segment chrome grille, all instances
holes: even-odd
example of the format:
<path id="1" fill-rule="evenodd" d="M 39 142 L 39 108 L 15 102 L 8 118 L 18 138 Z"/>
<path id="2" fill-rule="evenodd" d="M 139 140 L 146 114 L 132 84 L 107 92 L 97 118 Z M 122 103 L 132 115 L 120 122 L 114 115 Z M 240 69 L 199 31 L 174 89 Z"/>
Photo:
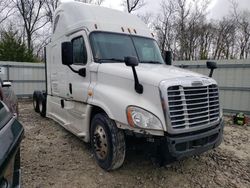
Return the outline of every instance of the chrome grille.
<path id="1" fill-rule="evenodd" d="M 219 106 L 219 96 L 218 89 L 217 85 L 213 84 L 208 86 L 190 87 L 176 86 L 172 86 L 168 88 L 168 101 L 170 117 L 172 128 L 177 129 L 199 126 L 216 122 L 219 118 L 220 109 Z"/>

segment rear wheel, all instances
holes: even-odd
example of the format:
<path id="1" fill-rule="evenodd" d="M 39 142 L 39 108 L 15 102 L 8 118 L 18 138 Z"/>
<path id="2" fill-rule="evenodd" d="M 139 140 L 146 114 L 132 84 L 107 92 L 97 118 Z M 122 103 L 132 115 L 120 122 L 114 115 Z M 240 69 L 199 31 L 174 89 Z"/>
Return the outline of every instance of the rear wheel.
<path id="1" fill-rule="evenodd" d="M 38 91 L 34 91 L 33 96 L 33 107 L 35 111 L 35 112 L 39 113 L 39 98 L 41 94 L 42 93 Z"/>
<path id="2" fill-rule="evenodd" d="M 45 98 L 44 94 L 41 93 L 40 97 L 39 95 L 38 106 L 40 114 L 42 117 L 46 117 L 46 96 Z"/>
<path id="3" fill-rule="evenodd" d="M 91 144 L 93 152 L 99 166 L 104 169 L 108 171 L 113 170 L 118 168 L 123 164 L 125 157 L 125 152 L 126 148 L 125 143 L 124 134 L 122 130 L 118 129 L 114 121 L 109 118 L 105 113 L 101 113 L 96 115 L 95 115 L 91 123 Z"/>

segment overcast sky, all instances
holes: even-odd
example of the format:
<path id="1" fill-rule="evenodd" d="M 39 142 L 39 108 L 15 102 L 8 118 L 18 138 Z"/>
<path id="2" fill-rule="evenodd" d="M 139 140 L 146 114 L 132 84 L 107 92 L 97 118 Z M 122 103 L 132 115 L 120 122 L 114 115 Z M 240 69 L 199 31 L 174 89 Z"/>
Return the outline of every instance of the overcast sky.
<path id="1" fill-rule="evenodd" d="M 222 17 L 228 15 L 231 9 L 231 7 L 230 0 L 211 0 L 211 3 L 209 7 L 209 18 L 217 19 L 222 18 Z M 159 12 L 161 0 L 145 0 L 146 4 L 146 6 L 141 9 L 140 12 L 144 12 L 145 11 L 151 12 L 155 14 L 157 14 L 157 12 Z M 104 0 L 103 6 L 115 9 L 122 10 L 123 10 L 122 4 L 123 0 Z M 250 11 L 250 0 L 237 0 L 240 9 L 249 9 Z M 61 0 L 64 1 L 74 1 L 72 0 Z M 166 1 L 168 0 L 164 0 Z M 191 1 L 193 0 L 189 0 Z"/>

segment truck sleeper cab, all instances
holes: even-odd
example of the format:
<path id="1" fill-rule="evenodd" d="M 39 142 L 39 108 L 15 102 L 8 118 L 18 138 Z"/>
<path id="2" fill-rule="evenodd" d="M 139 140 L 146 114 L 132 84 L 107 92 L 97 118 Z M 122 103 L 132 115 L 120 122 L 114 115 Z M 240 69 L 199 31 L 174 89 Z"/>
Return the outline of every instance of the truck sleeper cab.
<path id="1" fill-rule="evenodd" d="M 53 33 L 51 42 L 46 48 L 46 92 L 34 91 L 34 107 L 37 112 L 41 111 L 41 115 L 53 119 L 65 128 L 86 142 L 91 142 L 93 152 L 98 164 L 107 171 L 119 168 L 123 164 L 126 149 L 125 140 L 126 134 L 141 135 L 158 140 L 167 158 L 170 156 L 177 159 L 203 152 L 216 147 L 221 143 L 223 127 L 222 113 L 220 109 L 218 87 L 216 81 L 212 78 L 165 64 L 153 35 L 144 24 L 136 16 L 107 8 L 76 2 L 62 3 L 55 12 Z"/>

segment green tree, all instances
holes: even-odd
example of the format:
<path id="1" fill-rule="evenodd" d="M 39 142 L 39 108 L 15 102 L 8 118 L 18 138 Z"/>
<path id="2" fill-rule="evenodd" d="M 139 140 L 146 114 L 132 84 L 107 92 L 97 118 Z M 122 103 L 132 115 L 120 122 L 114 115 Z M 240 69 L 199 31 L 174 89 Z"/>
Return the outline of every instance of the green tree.
<path id="1" fill-rule="evenodd" d="M 0 60 L 3 61 L 9 61 L 28 62 L 33 62 L 37 60 L 35 59 L 32 53 L 33 52 L 29 52 L 26 46 L 22 41 L 20 36 L 19 36 L 17 31 L 14 31 L 11 27 L 9 30 L 5 31 L 1 31 L 0 48 Z"/>

